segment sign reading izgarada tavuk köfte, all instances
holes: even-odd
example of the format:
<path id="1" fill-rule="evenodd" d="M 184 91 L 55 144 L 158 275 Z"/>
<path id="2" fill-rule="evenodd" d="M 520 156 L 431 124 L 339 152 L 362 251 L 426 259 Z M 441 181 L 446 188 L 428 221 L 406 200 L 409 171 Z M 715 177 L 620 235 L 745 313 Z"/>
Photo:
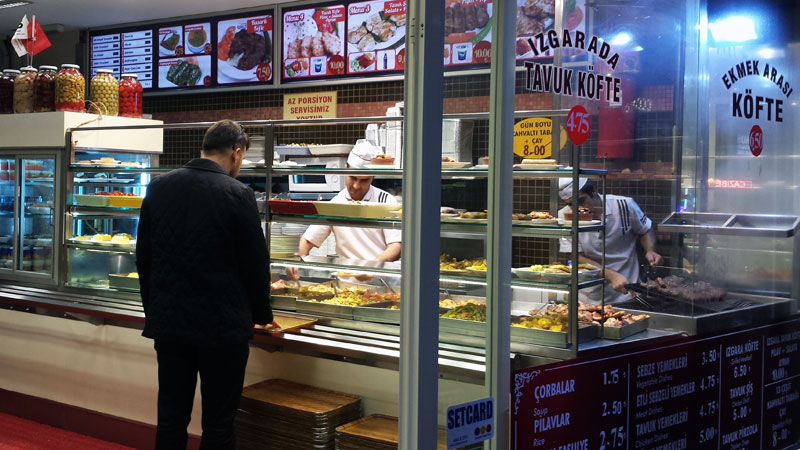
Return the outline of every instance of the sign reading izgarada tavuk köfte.
<path id="1" fill-rule="evenodd" d="M 591 100 L 604 100 L 613 104 L 621 103 L 621 79 L 613 76 L 593 73 L 593 66 L 589 65 L 589 71 L 581 71 L 528 61 L 524 64 L 526 71 L 526 90 L 534 92 L 550 92 L 561 95 L 570 96 Z M 580 31 L 570 31 L 565 29 L 561 35 L 554 30 L 537 34 L 528 40 L 535 56 L 552 49 L 563 48 L 570 48 L 585 51 L 593 54 L 614 71 L 620 59 L 619 53 L 613 52 L 610 45 L 597 37 Z M 573 80 L 578 82 L 573 86 Z"/>

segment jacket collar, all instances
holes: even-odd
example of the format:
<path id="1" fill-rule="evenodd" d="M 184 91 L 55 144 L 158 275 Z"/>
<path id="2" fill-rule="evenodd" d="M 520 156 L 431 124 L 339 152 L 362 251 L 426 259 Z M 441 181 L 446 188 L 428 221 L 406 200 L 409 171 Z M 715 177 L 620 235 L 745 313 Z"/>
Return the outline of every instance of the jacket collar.
<path id="1" fill-rule="evenodd" d="M 196 158 L 191 160 L 186 164 L 185 164 L 184 168 L 191 169 L 201 170 L 220 173 L 225 175 L 230 176 L 219 164 L 209 159 L 201 158 Z"/>

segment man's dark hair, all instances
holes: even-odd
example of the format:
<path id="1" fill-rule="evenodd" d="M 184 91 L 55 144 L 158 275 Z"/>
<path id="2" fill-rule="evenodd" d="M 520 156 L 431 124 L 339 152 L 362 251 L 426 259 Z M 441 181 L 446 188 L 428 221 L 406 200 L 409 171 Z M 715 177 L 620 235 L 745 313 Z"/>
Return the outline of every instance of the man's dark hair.
<path id="1" fill-rule="evenodd" d="M 249 137 L 245 131 L 243 126 L 236 122 L 231 120 L 226 119 L 217 122 L 210 127 L 205 134 L 202 148 L 204 153 L 209 154 L 221 153 L 230 149 L 241 147 L 247 150 L 250 144 Z"/>

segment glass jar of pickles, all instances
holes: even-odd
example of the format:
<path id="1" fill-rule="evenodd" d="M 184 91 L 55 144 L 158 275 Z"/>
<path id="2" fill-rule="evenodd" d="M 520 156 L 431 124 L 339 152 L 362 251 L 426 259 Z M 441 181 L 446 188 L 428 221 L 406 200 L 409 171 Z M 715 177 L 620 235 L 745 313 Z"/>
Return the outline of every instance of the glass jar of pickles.
<path id="1" fill-rule="evenodd" d="M 72 111 L 83 112 L 85 107 L 85 80 L 79 69 L 79 65 L 69 64 L 63 64 L 60 71 L 56 74 L 55 81 L 55 109 L 58 111 Z"/>
<path id="2" fill-rule="evenodd" d="M 113 75 L 112 70 L 108 69 L 97 69 L 97 73 L 92 79 L 90 83 L 90 101 L 94 103 L 102 114 L 110 115 L 114 116 L 118 115 L 119 105 L 119 85 L 117 80 Z"/>
<path id="3" fill-rule="evenodd" d="M 13 103 L 14 83 L 16 76 L 20 73 L 18 70 L 10 69 L 5 69 L 0 80 L 0 114 L 13 114 Z"/>
<path id="4" fill-rule="evenodd" d="M 36 68 L 28 66 L 20 69 L 20 74 L 15 77 L 13 96 L 13 105 L 14 113 L 32 113 L 34 110 L 34 83 L 37 71 Z"/>
<path id="5" fill-rule="evenodd" d="M 142 115 L 142 100 L 143 102 L 142 86 L 138 81 L 138 75 L 134 74 L 122 74 L 119 86 L 119 116 L 140 118 Z"/>
<path id="6" fill-rule="evenodd" d="M 46 65 L 40 66 L 34 82 L 35 86 L 34 112 L 47 112 L 55 110 L 55 80 L 57 67 Z"/>

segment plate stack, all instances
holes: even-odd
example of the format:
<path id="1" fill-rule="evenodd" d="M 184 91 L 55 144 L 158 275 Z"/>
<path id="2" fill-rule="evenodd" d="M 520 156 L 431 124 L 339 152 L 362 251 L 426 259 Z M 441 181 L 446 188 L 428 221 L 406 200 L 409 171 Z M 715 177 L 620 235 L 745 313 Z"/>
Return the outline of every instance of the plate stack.
<path id="1" fill-rule="evenodd" d="M 236 421 L 237 449 L 243 450 L 268 448 L 278 450 L 333 450 L 335 446 L 335 431 L 337 426 L 350 422 L 360 417 L 361 413 L 360 397 L 301 384 L 281 379 L 271 379 L 244 388 Z"/>
<path id="2" fill-rule="evenodd" d="M 271 257 L 280 258 L 293 256 L 298 250 L 300 239 L 307 226 L 300 224 L 278 223 L 272 223 L 271 229 L 270 252 Z"/>
<path id="3" fill-rule="evenodd" d="M 398 446 L 398 421 L 396 417 L 374 414 L 343 425 L 336 428 L 336 450 L 396 450 Z M 444 430 L 439 430 L 437 449 L 446 450 L 446 436 Z"/>

